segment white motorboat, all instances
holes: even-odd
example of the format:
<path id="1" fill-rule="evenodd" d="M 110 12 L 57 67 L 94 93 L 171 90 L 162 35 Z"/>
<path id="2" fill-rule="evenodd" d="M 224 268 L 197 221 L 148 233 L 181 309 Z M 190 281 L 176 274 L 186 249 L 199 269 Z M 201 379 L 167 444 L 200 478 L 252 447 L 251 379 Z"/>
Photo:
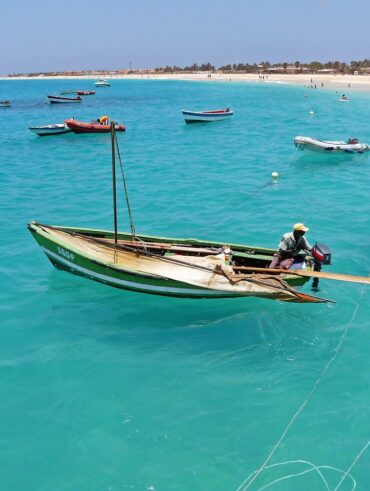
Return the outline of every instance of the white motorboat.
<path id="1" fill-rule="evenodd" d="M 93 84 L 97 87 L 101 87 L 110 86 L 110 83 L 105 79 L 101 79 L 97 81 Z"/>
<path id="2" fill-rule="evenodd" d="M 11 102 L 8 100 L 4 100 L 0 101 L 0 107 L 11 107 Z"/>
<path id="3" fill-rule="evenodd" d="M 70 130 L 66 124 L 62 123 L 63 124 L 54 124 L 42 126 L 35 126 L 29 127 L 29 130 L 35 133 L 40 136 L 44 136 L 57 135 L 70 132 Z"/>
<path id="4" fill-rule="evenodd" d="M 363 153 L 370 150 L 370 146 L 365 143 L 359 143 L 357 138 L 349 139 L 347 142 L 343 141 L 321 141 L 310 137 L 300 136 L 296 136 L 294 139 L 294 143 L 296 147 L 302 150 L 306 149 L 328 154 L 329 153 L 341 154 L 348 153 Z"/>
<path id="5" fill-rule="evenodd" d="M 196 112 L 198 111 L 181 110 L 184 117 L 186 123 L 192 123 L 207 122 L 220 121 L 228 118 L 234 114 L 234 112 L 228 108 L 224 109 L 216 110 Z"/>
<path id="6" fill-rule="evenodd" d="M 74 97 L 65 97 L 50 95 L 46 96 L 48 97 L 50 103 L 78 103 L 82 102 L 82 98 L 80 96 Z"/>

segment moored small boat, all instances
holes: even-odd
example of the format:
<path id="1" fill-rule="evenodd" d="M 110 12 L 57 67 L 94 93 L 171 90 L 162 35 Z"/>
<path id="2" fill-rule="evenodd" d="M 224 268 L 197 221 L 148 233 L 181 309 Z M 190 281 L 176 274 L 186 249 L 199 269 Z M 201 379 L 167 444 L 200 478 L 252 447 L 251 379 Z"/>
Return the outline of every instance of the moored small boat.
<path id="1" fill-rule="evenodd" d="M 11 102 L 8 100 L 4 100 L 0 101 L 0 107 L 11 107 Z"/>
<path id="2" fill-rule="evenodd" d="M 95 91 L 75 91 L 76 95 L 81 96 L 94 95 L 95 93 Z"/>
<path id="3" fill-rule="evenodd" d="M 97 87 L 101 87 L 110 86 L 110 83 L 105 79 L 101 79 L 97 81 L 93 84 Z"/>
<path id="4" fill-rule="evenodd" d="M 63 124 L 56 124 L 41 126 L 35 126 L 29 127 L 29 130 L 36 134 L 40 136 L 44 136 L 57 135 L 66 133 L 70 132 L 70 130 L 66 124 L 62 123 Z"/>
<path id="5" fill-rule="evenodd" d="M 196 112 L 198 111 L 181 110 L 184 117 L 186 123 L 192 123 L 209 122 L 220 121 L 228 118 L 232 116 L 234 112 L 228 108 L 224 109 L 216 110 Z"/>
<path id="6" fill-rule="evenodd" d="M 65 120 L 65 123 L 72 132 L 77 133 L 109 133 L 111 130 L 111 124 L 107 122 L 106 124 L 102 124 L 97 121 L 94 121 L 90 123 L 79 121 L 73 119 Z M 115 124 L 115 130 L 120 132 L 125 131 L 125 125 Z"/>
<path id="7" fill-rule="evenodd" d="M 46 96 L 48 97 L 50 103 L 79 103 L 83 100 L 82 99 L 80 96 L 74 97 L 65 97 L 59 96 L 50 95 Z"/>
<path id="8" fill-rule="evenodd" d="M 363 153 L 370 150 L 370 145 L 363 143 L 359 143 L 357 138 L 349 139 L 347 142 L 343 141 L 321 141 L 310 137 L 300 136 L 296 136 L 294 139 L 294 143 L 296 147 L 302 150 L 306 149 L 318 152 L 325 153 L 343 154 L 350 153 Z"/>

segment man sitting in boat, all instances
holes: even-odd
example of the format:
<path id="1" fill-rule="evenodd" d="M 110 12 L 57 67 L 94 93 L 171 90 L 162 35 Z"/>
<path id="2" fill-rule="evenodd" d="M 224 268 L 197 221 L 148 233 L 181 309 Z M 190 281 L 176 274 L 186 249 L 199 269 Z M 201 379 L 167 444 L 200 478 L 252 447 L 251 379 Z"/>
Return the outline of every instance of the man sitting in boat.
<path id="1" fill-rule="evenodd" d="M 310 229 L 302 223 L 296 223 L 293 227 L 293 231 L 288 233 L 284 234 L 279 244 L 279 246 L 269 267 L 272 268 L 290 269 L 294 263 L 294 259 L 302 250 L 308 254 L 311 252 L 312 247 L 303 235 Z"/>

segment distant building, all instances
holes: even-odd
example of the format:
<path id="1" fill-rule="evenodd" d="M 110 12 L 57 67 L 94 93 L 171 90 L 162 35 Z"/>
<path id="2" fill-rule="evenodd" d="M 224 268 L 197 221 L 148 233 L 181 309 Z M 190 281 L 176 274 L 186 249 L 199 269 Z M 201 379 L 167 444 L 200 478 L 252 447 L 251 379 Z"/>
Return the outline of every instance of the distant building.
<path id="1" fill-rule="evenodd" d="M 326 68 L 328 69 L 320 69 L 316 71 L 316 73 L 327 74 L 337 74 L 339 70 L 331 68 Z"/>
<path id="2" fill-rule="evenodd" d="M 297 67 L 294 65 L 288 65 L 285 69 L 284 66 L 272 67 L 268 68 L 266 71 L 269 73 L 291 73 L 289 74 L 296 73 L 306 73 L 310 70 L 306 67 L 299 66 Z"/>

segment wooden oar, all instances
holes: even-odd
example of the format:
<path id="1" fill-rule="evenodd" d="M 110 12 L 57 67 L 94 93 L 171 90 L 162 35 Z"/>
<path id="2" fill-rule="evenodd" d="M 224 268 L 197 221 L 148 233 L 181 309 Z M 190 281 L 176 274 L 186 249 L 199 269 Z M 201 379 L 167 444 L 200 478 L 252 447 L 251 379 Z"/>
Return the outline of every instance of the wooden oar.
<path id="1" fill-rule="evenodd" d="M 239 271 L 247 271 L 259 273 L 272 274 L 291 274 L 303 277 L 312 277 L 328 279 L 342 281 L 352 282 L 357 283 L 370 284 L 370 277 L 366 277 L 334 273 L 322 272 L 306 270 L 298 269 L 300 270 L 272 269 L 268 268 L 248 267 L 242 267 L 234 266 L 233 269 Z"/>

